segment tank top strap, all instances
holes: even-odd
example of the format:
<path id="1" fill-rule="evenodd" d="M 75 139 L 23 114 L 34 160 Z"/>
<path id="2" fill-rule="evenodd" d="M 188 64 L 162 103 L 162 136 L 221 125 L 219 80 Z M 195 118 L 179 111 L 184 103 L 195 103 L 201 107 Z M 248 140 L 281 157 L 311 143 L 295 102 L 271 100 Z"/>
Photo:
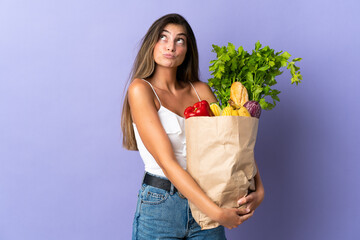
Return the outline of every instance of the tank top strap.
<path id="1" fill-rule="evenodd" d="M 194 90 L 195 90 L 195 92 L 199 100 L 200 102 L 201 100 L 199 96 L 198 93 L 192 83 L 189 81 L 189 82 Z"/>
<path id="2" fill-rule="evenodd" d="M 160 104 L 160 106 L 162 106 L 161 102 L 155 90 L 150 82 L 144 79 L 141 79 L 148 83 L 151 87 Z"/>

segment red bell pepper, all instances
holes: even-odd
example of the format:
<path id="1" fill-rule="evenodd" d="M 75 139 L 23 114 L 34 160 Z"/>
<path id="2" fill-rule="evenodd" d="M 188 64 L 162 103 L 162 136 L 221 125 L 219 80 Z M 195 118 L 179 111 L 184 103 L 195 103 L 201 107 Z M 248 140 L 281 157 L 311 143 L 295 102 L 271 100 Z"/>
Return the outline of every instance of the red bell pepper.
<path id="1" fill-rule="evenodd" d="M 202 101 L 196 103 L 192 106 L 189 106 L 189 107 L 185 109 L 184 114 L 185 119 L 195 116 L 213 116 L 212 112 L 208 103 L 206 100 L 202 100 Z"/>

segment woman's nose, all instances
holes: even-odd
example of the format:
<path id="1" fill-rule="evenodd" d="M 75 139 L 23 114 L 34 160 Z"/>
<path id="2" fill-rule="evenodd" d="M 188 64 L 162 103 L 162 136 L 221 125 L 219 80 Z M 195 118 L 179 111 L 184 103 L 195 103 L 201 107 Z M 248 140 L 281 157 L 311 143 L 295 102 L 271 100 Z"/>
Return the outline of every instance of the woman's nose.
<path id="1" fill-rule="evenodd" d="M 173 52 L 175 51 L 175 44 L 171 41 L 169 41 L 167 46 L 167 50 Z"/>

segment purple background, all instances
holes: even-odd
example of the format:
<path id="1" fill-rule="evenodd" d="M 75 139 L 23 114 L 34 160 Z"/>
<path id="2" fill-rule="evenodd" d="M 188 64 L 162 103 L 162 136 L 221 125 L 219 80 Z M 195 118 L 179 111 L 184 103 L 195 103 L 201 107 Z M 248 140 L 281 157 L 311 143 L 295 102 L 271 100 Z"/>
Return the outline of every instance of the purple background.
<path id="1" fill-rule="evenodd" d="M 358 142 L 359 92 L 360 86 L 358 78 L 359 65 L 360 5 L 357 0 L 314 0 L 192 1 L 153 1 L 77 0 L 47 1 L 1 0 L 0 5 L 0 240 L 99 240 L 130 239 L 132 222 L 138 189 L 143 171 L 143 164 L 137 152 L 122 149 L 120 121 L 123 92 L 140 40 L 152 22 L 162 15 L 173 12 L 181 13 L 193 27 L 199 46 L 201 78 L 205 82 L 210 76 L 208 69 L 209 63 L 215 56 L 211 51 L 211 44 L 224 45 L 229 41 L 250 51 L 258 39 L 278 51 L 284 50 L 296 57 L 304 58 L 300 65 L 304 79 L 303 83 L 297 87 L 290 84 L 290 75 L 287 71 L 277 79 L 281 102 L 273 111 L 262 112 L 256 148 L 256 157 L 266 191 L 265 199 L 252 218 L 236 229 L 227 232 L 228 239 L 275 239 L 279 240 L 328 239 L 360 239 L 359 146 Z"/>

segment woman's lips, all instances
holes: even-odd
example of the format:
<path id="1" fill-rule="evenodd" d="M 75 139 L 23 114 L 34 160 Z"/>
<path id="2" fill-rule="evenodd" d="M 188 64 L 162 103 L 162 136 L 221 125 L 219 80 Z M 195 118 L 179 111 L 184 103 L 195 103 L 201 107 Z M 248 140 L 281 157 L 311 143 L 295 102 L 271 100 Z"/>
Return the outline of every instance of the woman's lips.
<path id="1" fill-rule="evenodd" d="M 174 55 L 170 54 L 163 54 L 164 57 L 169 59 L 173 59 L 176 57 Z"/>

